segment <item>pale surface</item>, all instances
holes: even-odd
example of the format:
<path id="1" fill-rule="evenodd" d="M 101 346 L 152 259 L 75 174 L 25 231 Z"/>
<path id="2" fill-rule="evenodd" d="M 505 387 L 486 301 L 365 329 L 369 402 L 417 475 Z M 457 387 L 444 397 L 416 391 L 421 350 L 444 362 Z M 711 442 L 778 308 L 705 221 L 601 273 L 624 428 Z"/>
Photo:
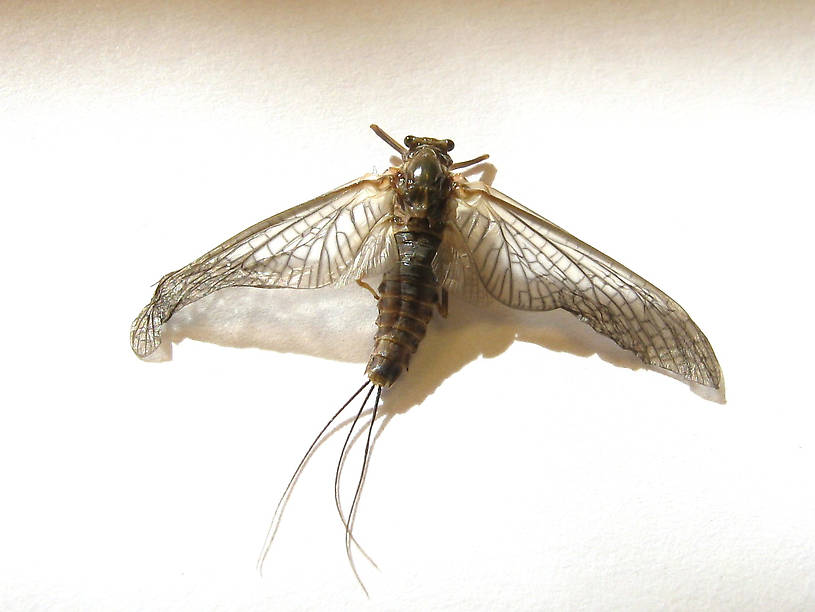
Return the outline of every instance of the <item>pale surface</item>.
<path id="1" fill-rule="evenodd" d="M 0 11 L 0 199 L 5 217 L 4 400 L 0 415 L 0 610 L 566 609 L 571 610 L 798 610 L 815 608 L 815 417 L 811 388 L 811 223 L 815 129 L 815 7 L 810 3 L 612 3 L 469 3 L 358 3 L 354 10 L 309 3 L 292 5 L 129 2 L 101 10 L 96 3 L 3 3 Z M 408 133 L 456 139 L 455 160 L 490 153 L 495 186 L 631 268 L 674 297 L 707 334 L 724 369 L 728 404 L 706 402 L 678 381 L 637 368 L 637 361 L 564 314 L 511 314 L 453 303 L 447 321 L 435 319 L 410 371 L 385 400 L 391 418 L 378 440 L 358 521 L 358 535 L 382 570 L 358 563 L 373 597 L 365 601 L 347 566 L 331 491 L 341 435 L 323 445 L 298 485 L 261 580 L 253 566 L 277 497 L 313 435 L 361 381 L 377 308 L 365 290 L 215 294 L 180 314 L 167 335 L 181 341 L 167 363 L 142 363 L 129 351 L 128 328 L 159 278 L 260 219 L 388 164 L 392 152 L 366 128 L 374 121 L 399 138 Z M 350 461 L 344 489 L 349 502 L 357 466 Z"/>

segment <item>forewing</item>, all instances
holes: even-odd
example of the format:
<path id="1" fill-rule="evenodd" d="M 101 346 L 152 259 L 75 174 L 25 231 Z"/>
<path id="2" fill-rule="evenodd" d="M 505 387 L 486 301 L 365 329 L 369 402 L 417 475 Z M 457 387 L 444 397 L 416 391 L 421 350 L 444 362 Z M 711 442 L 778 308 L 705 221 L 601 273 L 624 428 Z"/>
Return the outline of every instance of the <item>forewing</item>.
<path id="1" fill-rule="evenodd" d="M 489 295 L 483 285 L 467 244 L 458 228 L 453 224 L 448 223 L 443 233 L 442 240 L 433 262 L 433 270 L 440 287 L 472 303 L 478 304 L 490 299 Z"/>
<path id="2" fill-rule="evenodd" d="M 645 363 L 671 371 L 691 381 L 718 389 L 721 382 L 721 371 L 711 345 L 698 327 L 675 301 L 653 285 L 627 268 L 501 193 L 484 184 L 458 180 L 453 225 L 459 232 L 486 291 L 499 301 L 514 308 L 541 311 L 561 308 L 571 312 L 622 347 L 633 351 Z"/>
<path id="3" fill-rule="evenodd" d="M 238 234 L 179 270 L 165 275 L 159 282 L 152 299 L 133 322 L 131 329 L 131 347 L 142 359 L 155 351 L 160 344 L 162 325 L 178 310 L 220 289 L 240 286 L 266 288 L 314 288 L 341 284 L 362 277 L 385 262 L 393 253 L 390 225 L 392 195 L 389 174 L 378 176 L 366 176 L 321 196 L 262 221 Z"/>

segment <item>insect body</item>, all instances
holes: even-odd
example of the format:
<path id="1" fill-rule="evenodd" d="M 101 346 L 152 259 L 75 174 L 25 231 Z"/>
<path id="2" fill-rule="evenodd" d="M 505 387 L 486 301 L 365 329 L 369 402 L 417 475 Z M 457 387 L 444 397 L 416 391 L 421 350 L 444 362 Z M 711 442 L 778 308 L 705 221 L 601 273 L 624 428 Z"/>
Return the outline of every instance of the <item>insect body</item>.
<path id="1" fill-rule="evenodd" d="M 367 287 L 364 279 L 382 274 L 375 344 L 365 372 L 368 380 L 352 398 L 369 388 L 358 417 L 375 387 L 377 391 L 371 424 L 375 418 L 381 390 L 397 380 L 424 336 L 435 308 L 445 316 L 448 292 L 458 295 L 486 294 L 512 308 L 537 311 L 564 308 L 625 349 L 631 350 L 645 363 L 706 387 L 719 388 L 722 380 L 720 367 L 707 338 L 677 303 L 642 277 L 491 187 L 454 173 L 456 169 L 481 162 L 487 155 L 455 164 L 450 157 L 453 141 L 407 136 L 404 147 L 374 125 L 372 129 L 401 155 L 402 164 L 382 174 L 366 176 L 252 226 L 182 268 L 161 278 L 153 297 L 132 324 L 130 336 L 133 352 L 144 358 L 160 345 L 162 327 L 175 311 L 221 288 L 240 286 L 268 288 L 313 288 L 357 282 Z M 339 411 L 317 438 L 293 477 L 293 482 L 313 448 Z M 346 547 L 351 540 L 350 527 L 340 509 L 346 528 Z"/>
<path id="2" fill-rule="evenodd" d="M 439 303 L 438 282 L 433 270 L 433 263 L 442 239 L 448 215 L 448 201 L 453 188 L 453 182 L 448 169 L 453 164 L 448 154 L 453 145 L 451 140 L 420 139 L 412 138 L 405 143 L 411 147 L 404 155 L 405 161 L 394 180 L 393 236 L 397 247 L 397 261 L 384 275 L 380 290 L 378 326 L 375 345 L 365 373 L 374 384 L 387 387 L 391 386 L 408 362 L 424 335 L 435 305 Z"/>
<path id="3" fill-rule="evenodd" d="M 392 385 L 429 318 L 427 307 L 436 304 L 435 287 L 461 295 L 484 292 L 511 308 L 542 311 L 563 308 L 634 353 L 646 364 L 664 369 L 695 383 L 718 389 L 721 383 L 721 370 L 709 342 L 687 313 L 662 291 L 627 268 L 486 184 L 468 181 L 451 171 L 484 160 L 486 156 L 454 164 L 450 158 L 453 141 L 408 136 L 403 147 L 374 125 L 373 130 L 402 154 L 403 164 L 380 175 L 368 175 L 250 227 L 179 270 L 167 274 L 159 282 L 152 299 L 133 322 L 130 335 L 133 351 L 144 359 L 160 345 L 162 328 L 176 310 L 224 287 L 311 288 L 345 284 L 384 272 L 377 347 L 366 371 L 375 385 Z"/>

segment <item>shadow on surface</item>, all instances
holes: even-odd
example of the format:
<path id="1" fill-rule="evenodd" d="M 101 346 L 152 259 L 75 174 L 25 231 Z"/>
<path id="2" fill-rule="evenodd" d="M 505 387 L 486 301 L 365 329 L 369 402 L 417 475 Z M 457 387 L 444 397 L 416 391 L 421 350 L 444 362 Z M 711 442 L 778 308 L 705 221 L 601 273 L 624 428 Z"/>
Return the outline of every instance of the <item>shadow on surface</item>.
<path id="1" fill-rule="evenodd" d="M 188 338 L 233 347 L 251 347 L 285 353 L 295 353 L 360 364 L 360 379 L 372 347 L 377 313 L 376 302 L 367 291 L 356 286 L 312 290 L 268 290 L 245 288 L 226 289 L 201 300 L 176 313 L 167 326 L 163 343 L 156 355 L 156 361 L 171 358 L 171 344 Z M 422 402 L 447 378 L 481 356 L 492 358 L 506 351 L 516 340 L 583 357 L 594 355 L 613 365 L 634 370 L 645 367 L 634 354 L 624 350 L 566 312 L 526 312 L 513 310 L 491 301 L 476 305 L 457 300 L 451 295 L 449 316 L 445 320 L 435 314 L 428 327 L 428 333 L 411 362 L 410 368 L 394 386 L 400 392 L 383 394 L 383 411 L 392 414 L 402 412 Z M 399 384 L 409 377 L 411 384 Z"/>

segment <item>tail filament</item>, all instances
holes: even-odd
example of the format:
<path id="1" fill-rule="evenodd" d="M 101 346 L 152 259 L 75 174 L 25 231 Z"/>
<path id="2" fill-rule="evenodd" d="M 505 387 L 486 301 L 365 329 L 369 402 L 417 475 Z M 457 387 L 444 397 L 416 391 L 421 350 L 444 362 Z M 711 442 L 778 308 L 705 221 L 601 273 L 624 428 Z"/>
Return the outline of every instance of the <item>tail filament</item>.
<path id="1" fill-rule="evenodd" d="M 359 575 L 354 561 L 351 547 L 352 543 L 376 569 L 376 564 L 356 540 L 353 535 L 353 526 L 371 454 L 372 434 L 381 398 L 382 387 L 366 380 L 327 422 L 311 443 L 291 477 L 276 506 L 257 564 L 258 571 L 262 574 L 262 568 L 278 531 L 285 509 L 294 487 L 306 464 L 317 448 L 326 438 L 326 433 L 340 415 L 363 391 L 367 390 L 361 405 L 352 421 L 347 435 L 343 444 L 335 475 L 334 488 L 335 504 L 345 531 L 345 547 L 348 560 L 355 577 L 367 596 L 368 592 Z M 347 518 L 343 510 L 340 495 L 340 484 L 343 467 L 348 454 L 355 441 L 354 431 L 375 388 L 377 390 L 370 420 L 367 425 L 367 434 L 361 469 L 354 495 Z"/>

